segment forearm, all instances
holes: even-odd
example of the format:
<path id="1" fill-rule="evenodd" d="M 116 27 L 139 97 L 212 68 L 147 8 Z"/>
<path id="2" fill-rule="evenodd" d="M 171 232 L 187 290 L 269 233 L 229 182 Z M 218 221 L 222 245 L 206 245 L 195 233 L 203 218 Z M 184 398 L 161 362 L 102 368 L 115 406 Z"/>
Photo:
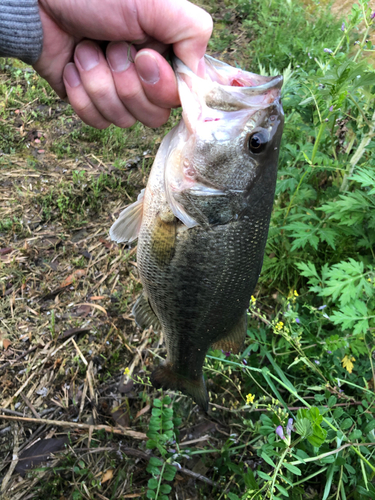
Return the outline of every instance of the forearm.
<path id="1" fill-rule="evenodd" d="M 0 0 L 0 56 L 18 58 L 29 64 L 35 63 L 38 59 L 41 53 L 43 41 L 43 35 L 42 26 L 39 14 L 38 0 Z"/>

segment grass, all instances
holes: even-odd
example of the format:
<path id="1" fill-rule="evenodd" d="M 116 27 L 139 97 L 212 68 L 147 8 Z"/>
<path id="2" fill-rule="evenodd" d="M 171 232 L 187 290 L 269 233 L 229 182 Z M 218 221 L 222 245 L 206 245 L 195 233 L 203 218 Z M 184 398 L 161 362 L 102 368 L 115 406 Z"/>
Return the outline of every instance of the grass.
<path id="1" fill-rule="evenodd" d="M 154 361 L 166 354 L 153 330 L 138 331 L 129 312 L 141 290 L 133 247 L 119 246 L 110 241 L 107 233 L 114 219 L 143 189 L 158 147 L 167 130 L 179 120 L 180 112 L 174 110 L 167 126 L 155 131 L 138 124 L 126 131 L 111 127 L 101 132 L 84 125 L 33 71 L 17 61 L 0 60 L 0 426 L 1 486 L 4 499 L 71 499 L 164 498 L 335 500 L 375 498 L 374 321 L 375 314 L 374 123 L 374 79 L 371 13 L 364 2 L 347 13 L 342 31 L 342 19 L 330 15 L 326 2 L 206 0 L 204 6 L 214 16 L 215 30 L 208 49 L 215 57 L 260 73 L 284 72 L 283 102 L 286 118 L 275 203 L 261 278 L 249 307 L 248 335 L 241 355 L 210 351 L 204 369 L 211 400 L 209 415 L 201 414 L 190 399 L 179 394 L 155 392 L 148 379 Z"/>

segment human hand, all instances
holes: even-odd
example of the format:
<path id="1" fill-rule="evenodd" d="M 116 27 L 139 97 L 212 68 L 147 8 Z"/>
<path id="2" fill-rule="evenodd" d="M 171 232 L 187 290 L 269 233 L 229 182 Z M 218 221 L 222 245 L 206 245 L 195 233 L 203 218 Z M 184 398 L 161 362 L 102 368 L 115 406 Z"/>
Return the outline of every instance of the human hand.
<path id="1" fill-rule="evenodd" d="M 171 45 L 176 56 L 195 72 L 199 73 L 201 60 L 206 52 L 206 46 L 212 31 L 212 21 L 209 14 L 186 0 L 38 0 L 44 35 L 42 55 L 34 65 L 35 70 L 46 79 L 61 98 L 68 97 L 71 105 L 84 122 L 97 128 L 106 128 L 112 123 L 122 128 L 130 127 L 138 120 L 150 127 L 158 127 L 168 120 L 171 108 L 180 105 L 174 72 L 164 57 Z M 110 42 L 104 54 L 98 41 Z"/>

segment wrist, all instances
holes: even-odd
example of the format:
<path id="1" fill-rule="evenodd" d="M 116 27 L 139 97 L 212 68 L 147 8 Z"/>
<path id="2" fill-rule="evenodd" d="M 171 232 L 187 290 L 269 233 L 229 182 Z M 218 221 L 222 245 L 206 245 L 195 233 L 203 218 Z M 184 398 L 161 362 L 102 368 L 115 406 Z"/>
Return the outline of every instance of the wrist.
<path id="1" fill-rule="evenodd" d="M 40 56 L 42 50 L 43 40 L 43 33 L 38 4 L 38 0 L 0 0 L 0 8 L 1 12 L 0 19 L 0 56 L 7 57 L 15 57 L 29 64 L 35 63 Z"/>

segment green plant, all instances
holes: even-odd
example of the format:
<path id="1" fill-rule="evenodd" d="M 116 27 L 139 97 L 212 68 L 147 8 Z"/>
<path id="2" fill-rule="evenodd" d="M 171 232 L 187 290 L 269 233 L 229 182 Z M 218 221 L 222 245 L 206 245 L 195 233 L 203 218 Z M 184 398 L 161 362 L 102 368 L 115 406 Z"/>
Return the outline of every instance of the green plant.
<path id="1" fill-rule="evenodd" d="M 168 500 L 168 495 L 171 491 L 171 486 L 162 482 L 165 481 L 173 481 L 176 473 L 176 469 L 173 465 L 178 455 L 175 450 L 167 449 L 171 446 L 179 447 L 176 442 L 176 430 L 182 419 L 174 418 L 173 408 L 171 405 L 171 398 L 164 395 L 161 399 L 157 398 L 153 401 L 152 415 L 149 423 L 147 435 L 148 439 L 146 446 L 149 449 L 157 449 L 161 457 L 151 457 L 148 465 L 147 470 L 153 477 L 148 482 L 147 498 L 151 499 Z"/>

